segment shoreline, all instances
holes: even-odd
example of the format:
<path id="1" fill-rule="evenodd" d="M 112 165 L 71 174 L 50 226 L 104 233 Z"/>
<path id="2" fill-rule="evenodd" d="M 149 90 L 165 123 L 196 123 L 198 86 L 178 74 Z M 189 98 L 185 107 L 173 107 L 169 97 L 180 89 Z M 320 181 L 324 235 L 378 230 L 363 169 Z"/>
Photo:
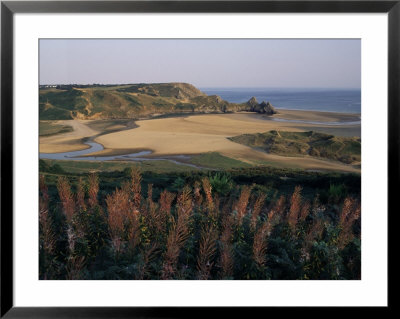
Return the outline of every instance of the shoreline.
<path id="1" fill-rule="evenodd" d="M 303 119 L 311 121 L 317 121 L 329 123 L 330 122 L 344 122 L 361 121 L 361 113 L 349 113 L 337 112 L 315 111 L 301 110 L 277 109 L 278 113 L 273 115 L 274 118 L 283 118 L 288 119 L 299 120 Z"/>
<path id="2" fill-rule="evenodd" d="M 134 121 L 143 121 L 156 119 L 177 118 L 192 116 L 212 115 L 231 114 L 251 114 L 259 116 L 268 117 L 273 117 L 273 116 L 277 118 L 283 115 L 297 116 L 307 114 L 313 114 L 323 118 L 329 120 L 330 117 L 338 117 L 344 119 L 352 119 L 356 120 L 361 118 L 361 113 L 345 112 L 341 112 L 314 110 L 308 110 L 292 109 L 280 108 L 274 107 L 277 113 L 273 115 L 267 115 L 260 113 L 247 111 L 229 112 L 190 112 L 157 114 L 131 119 Z"/>

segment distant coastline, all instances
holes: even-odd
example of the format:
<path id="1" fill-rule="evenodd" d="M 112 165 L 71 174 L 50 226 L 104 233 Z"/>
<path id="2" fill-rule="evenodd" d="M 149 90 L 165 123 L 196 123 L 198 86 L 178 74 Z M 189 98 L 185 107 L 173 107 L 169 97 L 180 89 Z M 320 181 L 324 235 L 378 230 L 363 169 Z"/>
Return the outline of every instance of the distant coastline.
<path id="1" fill-rule="evenodd" d="M 252 95 L 259 101 L 268 100 L 277 109 L 318 111 L 348 113 L 361 113 L 361 89 L 344 89 L 306 88 L 304 89 L 292 88 L 216 88 L 199 87 L 200 90 L 208 95 L 219 95 L 222 99 L 232 103 L 245 103 Z"/>

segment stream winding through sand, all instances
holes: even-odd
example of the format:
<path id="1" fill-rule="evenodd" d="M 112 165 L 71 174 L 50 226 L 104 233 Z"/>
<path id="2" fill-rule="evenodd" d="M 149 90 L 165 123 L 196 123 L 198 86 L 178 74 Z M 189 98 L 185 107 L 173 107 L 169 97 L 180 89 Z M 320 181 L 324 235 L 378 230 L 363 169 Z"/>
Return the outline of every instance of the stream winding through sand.
<path id="1" fill-rule="evenodd" d="M 164 160 L 172 162 L 176 164 L 181 165 L 192 167 L 200 169 L 203 168 L 194 164 L 178 161 L 178 159 L 185 160 L 190 159 L 190 156 L 180 155 L 173 156 L 166 158 L 167 157 L 151 158 L 141 157 L 153 153 L 150 151 L 142 151 L 123 155 L 101 156 L 83 156 L 86 155 L 104 150 L 104 146 L 91 140 L 84 142 L 84 144 L 91 146 L 88 148 L 83 150 L 66 152 L 58 153 L 40 153 L 39 157 L 40 159 L 61 160 L 89 161 L 111 161 L 115 160 L 126 161 L 147 161 Z"/>

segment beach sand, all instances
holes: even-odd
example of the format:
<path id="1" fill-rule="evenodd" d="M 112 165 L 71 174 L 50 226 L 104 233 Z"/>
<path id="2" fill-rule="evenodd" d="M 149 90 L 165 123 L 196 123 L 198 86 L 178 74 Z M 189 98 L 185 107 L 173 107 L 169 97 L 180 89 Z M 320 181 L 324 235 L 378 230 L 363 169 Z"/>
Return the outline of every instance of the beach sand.
<path id="1" fill-rule="evenodd" d="M 91 128 L 87 124 L 91 121 L 79 120 L 61 120 L 55 122 L 55 124 L 66 125 L 73 127 L 73 131 L 71 132 L 60 134 L 44 137 L 40 137 L 39 142 L 40 153 L 55 153 L 82 150 L 90 147 L 82 142 L 84 138 L 94 136 L 100 133 L 100 132 Z"/>
<path id="2" fill-rule="evenodd" d="M 152 157 L 181 154 L 191 155 L 209 152 L 218 152 L 225 156 L 233 158 L 249 163 L 256 164 L 266 162 L 276 163 L 283 167 L 292 167 L 318 170 L 323 169 L 359 172 L 359 168 L 337 162 L 318 159 L 310 157 L 286 157 L 267 153 L 230 141 L 228 137 L 249 133 L 259 133 L 271 130 L 294 131 L 328 131 L 332 134 L 344 136 L 360 136 L 360 125 L 328 125 L 274 121 L 270 118 L 259 114 L 242 112 L 233 114 L 208 114 L 135 121 L 138 127 L 98 136 L 94 140 L 103 145 L 105 150 L 92 155 L 105 155 L 130 153 L 134 150 L 152 150 Z M 65 124 L 74 126 L 74 132 L 40 139 L 40 152 L 55 152 L 82 149 L 87 145 L 76 143 L 77 138 L 94 136 L 101 133 L 88 127 L 84 121 L 59 121 Z M 279 110 L 279 114 L 273 116 L 277 118 L 290 120 L 320 122 L 331 122 L 354 121 L 359 120 L 359 115 L 355 114 L 284 110 Z"/>
<path id="3" fill-rule="evenodd" d="M 309 121 L 324 122 L 334 122 L 355 121 L 360 120 L 360 114 L 330 112 L 314 111 L 287 110 L 278 110 L 278 113 L 273 116 L 275 118 L 279 118 L 291 120 Z"/>

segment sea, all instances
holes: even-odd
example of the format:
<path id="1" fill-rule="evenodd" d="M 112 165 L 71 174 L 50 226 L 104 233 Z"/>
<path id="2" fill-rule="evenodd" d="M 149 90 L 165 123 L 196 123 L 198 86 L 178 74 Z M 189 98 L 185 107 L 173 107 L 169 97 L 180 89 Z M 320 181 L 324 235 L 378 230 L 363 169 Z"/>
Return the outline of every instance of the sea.
<path id="1" fill-rule="evenodd" d="M 205 93 L 209 95 L 218 95 L 223 99 L 233 103 L 241 103 L 246 102 L 253 96 L 257 99 L 260 104 L 263 101 L 269 102 L 277 109 L 307 110 L 352 113 L 361 113 L 361 89 L 293 89 L 275 88 L 271 89 L 255 88 L 199 88 Z"/>

